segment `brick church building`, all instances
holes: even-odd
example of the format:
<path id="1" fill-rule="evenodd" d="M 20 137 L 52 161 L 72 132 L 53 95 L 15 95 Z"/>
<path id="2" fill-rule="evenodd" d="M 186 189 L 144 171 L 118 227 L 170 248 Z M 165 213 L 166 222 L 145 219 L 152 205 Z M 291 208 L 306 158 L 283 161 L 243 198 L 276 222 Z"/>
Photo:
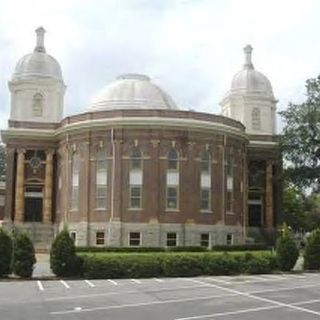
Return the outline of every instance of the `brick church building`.
<path id="1" fill-rule="evenodd" d="M 245 61 L 243 67 L 233 78 L 230 89 L 221 101 L 222 115 L 181 110 L 166 92 L 153 83 L 149 77 L 139 74 L 123 74 L 103 89 L 80 114 L 63 117 L 65 87 L 59 63 L 47 53 L 44 44 L 45 29 L 37 28 L 37 45 L 33 52 L 22 57 L 17 63 L 9 84 L 11 99 L 11 111 L 7 128 L 0 133 L 7 149 L 7 172 L 5 205 L 2 224 L 9 228 L 15 227 L 26 230 L 39 248 L 49 246 L 58 230 L 67 224 L 77 246 L 207 246 L 244 243 L 247 239 L 256 235 L 272 236 L 280 220 L 281 202 L 281 163 L 276 132 L 276 100 L 269 80 L 253 66 L 251 56 L 252 50 L 251 46 L 244 47 Z"/>

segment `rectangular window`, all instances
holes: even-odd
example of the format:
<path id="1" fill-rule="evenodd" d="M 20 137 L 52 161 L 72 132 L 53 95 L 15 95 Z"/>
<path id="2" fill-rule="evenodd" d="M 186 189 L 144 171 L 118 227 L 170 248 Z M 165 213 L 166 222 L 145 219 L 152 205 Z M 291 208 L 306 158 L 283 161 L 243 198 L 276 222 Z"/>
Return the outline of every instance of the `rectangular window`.
<path id="1" fill-rule="evenodd" d="M 141 244 L 141 233 L 139 232 L 130 232 L 129 235 L 129 246 L 140 246 Z"/>
<path id="2" fill-rule="evenodd" d="M 227 246 L 228 245 L 233 245 L 233 234 L 227 234 L 226 239 Z"/>
<path id="3" fill-rule="evenodd" d="M 202 188 L 200 192 L 200 209 L 203 210 L 210 210 L 210 189 L 204 188 Z"/>
<path id="4" fill-rule="evenodd" d="M 210 245 L 210 237 L 209 233 L 202 233 L 200 239 L 200 244 L 203 248 L 204 247 L 208 248 Z"/>
<path id="5" fill-rule="evenodd" d="M 96 245 L 104 245 L 105 243 L 105 232 L 99 231 L 97 232 L 96 233 Z"/>
<path id="6" fill-rule="evenodd" d="M 130 208 L 141 208 L 141 186 L 130 186 Z"/>
<path id="7" fill-rule="evenodd" d="M 178 207 L 178 187 L 174 186 L 169 186 L 171 187 L 167 187 L 167 208 L 170 209 L 177 209 Z"/>
<path id="8" fill-rule="evenodd" d="M 177 233 L 172 232 L 168 232 L 170 233 L 167 233 L 167 237 L 166 242 L 167 247 L 172 247 L 177 246 Z"/>
<path id="9" fill-rule="evenodd" d="M 97 185 L 96 188 L 96 208 L 100 209 L 102 208 L 106 208 L 107 187 L 103 185 Z"/>

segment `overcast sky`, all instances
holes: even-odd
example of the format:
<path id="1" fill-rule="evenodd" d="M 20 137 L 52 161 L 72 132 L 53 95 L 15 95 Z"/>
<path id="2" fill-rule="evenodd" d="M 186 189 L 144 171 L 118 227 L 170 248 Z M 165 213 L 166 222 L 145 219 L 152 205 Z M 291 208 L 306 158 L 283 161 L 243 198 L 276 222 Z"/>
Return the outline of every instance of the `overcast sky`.
<path id="1" fill-rule="evenodd" d="M 177 0 L 45 0 L 35 1 L 1 0 L 0 21 L 0 128 L 5 128 L 7 124 L 10 100 L 7 82 L 11 77 L 15 64 L 20 57 L 32 51 L 35 45 L 35 36 L 34 29 L 41 25 L 47 30 L 45 42 L 47 52 L 52 55 L 60 62 L 67 89 L 65 100 L 65 115 L 84 111 L 92 96 L 104 86 L 121 74 L 131 72 L 147 74 L 174 99 L 178 106 L 184 109 L 191 109 L 213 113 L 220 113 L 219 101 L 229 88 L 233 75 L 242 68 L 243 60 L 243 48 L 247 43 L 253 46 L 253 62 L 256 69 L 264 73 L 271 81 L 278 104 L 278 110 L 286 108 L 289 101 L 299 102 L 303 99 L 305 80 L 320 74 L 320 1 L 314 0 Z"/>

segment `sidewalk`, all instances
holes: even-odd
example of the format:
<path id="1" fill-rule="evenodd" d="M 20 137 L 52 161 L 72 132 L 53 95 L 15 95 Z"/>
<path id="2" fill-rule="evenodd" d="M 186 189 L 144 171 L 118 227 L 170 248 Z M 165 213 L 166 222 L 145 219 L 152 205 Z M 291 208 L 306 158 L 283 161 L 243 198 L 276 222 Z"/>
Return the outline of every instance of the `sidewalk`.
<path id="1" fill-rule="evenodd" d="M 54 276 L 50 269 L 49 256 L 49 254 L 36 254 L 36 258 L 37 262 L 35 266 L 35 268 L 33 272 L 33 277 L 45 277 Z"/>

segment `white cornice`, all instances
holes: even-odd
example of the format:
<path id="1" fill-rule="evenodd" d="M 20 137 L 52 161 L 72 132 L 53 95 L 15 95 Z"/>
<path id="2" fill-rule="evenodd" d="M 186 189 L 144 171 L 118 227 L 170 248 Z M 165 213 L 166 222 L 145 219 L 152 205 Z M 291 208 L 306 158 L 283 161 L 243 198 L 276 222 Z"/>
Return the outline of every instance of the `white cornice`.
<path id="1" fill-rule="evenodd" d="M 18 137 L 39 138 L 53 140 L 59 137 L 60 135 L 68 133 L 78 132 L 85 129 L 91 129 L 128 128 L 167 128 L 179 130 L 191 130 L 203 132 L 218 132 L 231 134 L 246 139 L 248 142 L 248 135 L 240 129 L 220 123 L 186 118 L 146 117 L 117 117 L 113 118 L 96 119 L 76 122 L 77 123 L 67 124 L 62 127 L 55 130 L 34 129 L 20 128 L 10 128 L 1 132 L 4 142 L 10 137 Z"/>

